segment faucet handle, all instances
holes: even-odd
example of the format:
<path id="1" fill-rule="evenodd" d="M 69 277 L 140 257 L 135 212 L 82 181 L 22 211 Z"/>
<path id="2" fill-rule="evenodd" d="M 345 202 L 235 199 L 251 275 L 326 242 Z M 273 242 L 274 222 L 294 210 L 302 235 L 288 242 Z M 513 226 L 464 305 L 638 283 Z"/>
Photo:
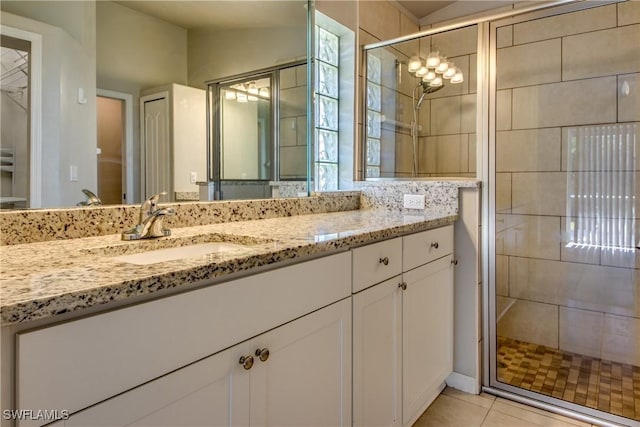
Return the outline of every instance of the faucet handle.
<path id="1" fill-rule="evenodd" d="M 164 191 L 157 194 L 152 195 L 144 201 L 141 206 L 140 217 L 140 224 L 146 218 L 152 215 L 156 211 L 157 207 L 157 203 L 160 197 L 168 194 Z"/>
<path id="2" fill-rule="evenodd" d="M 145 201 L 148 202 L 153 206 L 155 207 L 160 197 L 163 196 L 167 195 L 167 193 L 166 191 L 162 191 L 162 192 L 152 195 Z"/>

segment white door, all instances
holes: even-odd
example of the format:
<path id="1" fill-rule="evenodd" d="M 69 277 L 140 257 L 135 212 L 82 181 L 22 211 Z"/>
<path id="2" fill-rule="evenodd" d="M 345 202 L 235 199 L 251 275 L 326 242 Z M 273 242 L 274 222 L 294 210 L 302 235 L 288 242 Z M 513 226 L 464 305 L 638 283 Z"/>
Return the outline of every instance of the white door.
<path id="1" fill-rule="evenodd" d="M 351 300 L 345 299 L 260 336 L 253 341 L 256 349 L 268 349 L 269 357 L 264 362 L 254 355 L 256 361 L 251 373 L 251 426 L 335 427 L 351 425 Z"/>
<path id="2" fill-rule="evenodd" d="M 169 101 L 167 91 L 159 94 L 146 96 L 141 99 L 143 131 L 143 154 L 142 162 L 144 173 L 144 185 L 142 197 L 144 199 L 161 192 L 166 191 L 169 195 L 162 201 L 173 201 L 171 154 L 171 142 L 169 118 Z"/>
<path id="3" fill-rule="evenodd" d="M 353 425 L 364 427 L 400 426 L 402 422 L 401 416 L 402 402 L 401 397 L 402 372 L 401 368 L 402 332 L 402 299 L 401 276 L 397 276 L 361 292 L 353 296 Z"/>
<path id="4" fill-rule="evenodd" d="M 250 374 L 236 360 L 237 355 L 248 350 L 237 346 L 195 363 L 75 414 L 63 424 L 68 427 L 123 426 L 151 427 L 198 426 L 248 426 Z"/>
<path id="5" fill-rule="evenodd" d="M 451 263 L 453 257 L 450 255 L 404 273 L 403 277 L 407 287 L 403 295 L 403 425 L 410 425 L 439 394 L 448 375 L 452 372 L 453 362 L 453 267 Z"/>

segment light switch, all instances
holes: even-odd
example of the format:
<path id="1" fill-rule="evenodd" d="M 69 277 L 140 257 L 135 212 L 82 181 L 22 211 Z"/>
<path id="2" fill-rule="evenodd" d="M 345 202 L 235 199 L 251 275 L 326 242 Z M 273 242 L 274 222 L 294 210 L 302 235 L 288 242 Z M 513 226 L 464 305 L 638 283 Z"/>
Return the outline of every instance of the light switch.
<path id="1" fill-rule="evenodd" d="M 193 171 L 190 174 L 190 182 L 191 184 L 195 184 L 197 181 L 197 172 Z"/>
<path id="2" fill-rule="evenodd" d="M 78 166 L 75 165 L 71 165 L 70 168 L 70 181 L 73 182 L 77 182 L 78 180 Z"/>

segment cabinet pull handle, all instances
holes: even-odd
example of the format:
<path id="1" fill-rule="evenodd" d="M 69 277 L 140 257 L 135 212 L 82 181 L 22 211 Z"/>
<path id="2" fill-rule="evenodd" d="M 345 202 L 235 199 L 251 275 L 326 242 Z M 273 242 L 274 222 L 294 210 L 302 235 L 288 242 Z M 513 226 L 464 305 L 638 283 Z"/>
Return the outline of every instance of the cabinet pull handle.
<path id="1" fill-rule="evenodd" d="M 239 364 L 241 364 L 245 370 L 250 370 L 254 364 L 254 360 L 253 356 L 249 355 L 247 356 L 241 356 L 239 360 Z"/>
<path id="2" fill-rule="evenodd" d="M 262 349 L 257 349 L 255 353 L 255 356 L 258 357 L 263 362 L 267 361 L 267 360 L 269 357 L 270 353 L 268 348 L 264 348 Z"/>
<path id="3" fill-rule="evenodd" d="M 452 261 L 451 259 L 451 264 L 455 266 L 459 265 L 458 264 L 458 260 L 457 259 L 453 259 Z"/>
<path id="4" fill-rule="evenodd" d="M 430 244 L 431 248 L 438 249 L 439 245 L 438 242 L 434 242 Z"/>
<path id="5" fill-rule="evenodd" d="M 403 282 L 399 284 L 398 287 L 402 289 L 402 290 L 406 290 L 407 288 L 407 283 L 405 282 Z"/>
<path id="6" fill-rule="evenodd" d="M 384 264 L 386 267 L 389 263 L 389 259 L 388 257 L 384 257 L 379 259 L 379 263 Z"/>

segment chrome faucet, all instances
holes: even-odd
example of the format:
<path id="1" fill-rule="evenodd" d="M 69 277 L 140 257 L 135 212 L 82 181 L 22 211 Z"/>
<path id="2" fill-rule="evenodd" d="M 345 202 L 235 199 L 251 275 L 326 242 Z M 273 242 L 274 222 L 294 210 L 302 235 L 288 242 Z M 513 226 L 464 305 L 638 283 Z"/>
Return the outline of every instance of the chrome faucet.
<path id="1" fill-rule="evenodd" d="M 134 240 L 150 238 L 163 237 L 171 235 L 171 231 L 163 227 L 164 217 L 175 214 L 175 209 L 170 207 L 162 208 L 157 208 L 157 202 L 160 197 L 167 194 L 166 191 L 152 196 L 142 203 L 140 212 L 139 223 L 132 229 L 122 233 L 121 236 L 122 240 Z"/>
<path id="2" fill-rule="evenodd" d="M 100 198 L 95 194 L 91 191 L 87 189 L 82 189 L 82 193 L 83 192 L 87 198 L 87 199 L 88 200 L 77 203 L 77 206 L 91 206 L 102 205 L 102 202 Z"/>

